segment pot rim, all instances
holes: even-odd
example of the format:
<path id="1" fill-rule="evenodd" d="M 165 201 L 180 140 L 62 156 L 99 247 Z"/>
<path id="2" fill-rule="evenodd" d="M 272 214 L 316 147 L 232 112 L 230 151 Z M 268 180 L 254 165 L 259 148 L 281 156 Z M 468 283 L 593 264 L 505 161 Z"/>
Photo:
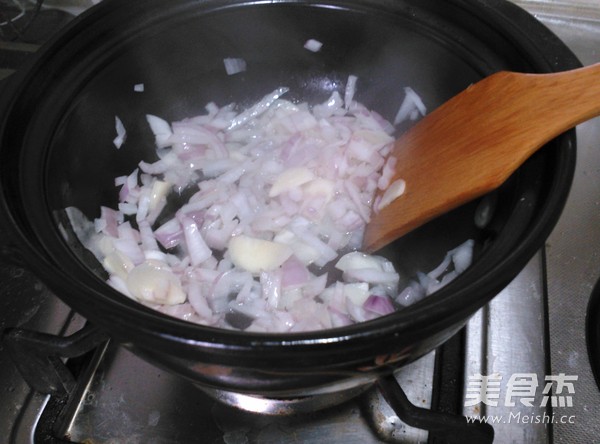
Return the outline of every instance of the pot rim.
<path id="1" fill-rule="evenodd" d="M 105 319 L 93 320 L 127 341 L 150 337 L 173 345 L 173 350 L 187 351 L 193 346 L 217 352 L 268 352 L 274 349 L 299 350 L 306 351 L 311 349 L 318 353 L 340 343 L 352 343 L 364 348 L 378 338 L 394 338 L 411 332 L 437 331 L 444 326 L 465 320 L 506 286 L 526 264 L 544 242 L 558 219 L 567 197 L 575 168 L 575 131 L 571 130 L 555 139 L 560 146 L 557 176 L 546 203 L 532 228 L 519 244 L 489 270 L 479 274 L 469 270 L 448 286 L 438 291 L 436 295 L 388 316 L 346 327 L 302 333 L 253 333 L 221 329 L 195 324 L 167 316 L 130 300 L 105 284 L 102 292 L 70 278 L 69 271 L 57 266 L 39 251 L 43 248 L 27 237 L 11 214 L 5 201 L 11 190 L 1 188 L 2 199 L 12 230 L 17 232 L 28 263 L 35 272 L 46 281 L 53 290 L 84 314 L 92 309 L 106 315 Z M 504 37 L 520 42 L 523 51 L 534 56 L 531 62 L 537 72 L 559 71 L 579 67 L 580 63 L 569 49 L 543 25 L 519 7 L 505 0 L 448 0 L 451 4 L 469 11 L 490 26 L 502 30 Z M 19 89 L 25 88 L 32 71 L 46 62 L 57 45 L 65 44 L 95 20 L 107 19 L 128 7 L 110 0 L 106 0 L 78 18 L 58 36 L 51 40 L 18 77 L 10 80 L 16 91 L 4 105 L 4 110 L 10 110 L 18 101 Z M 278 4 L 306 4 L 317 7 L 358 5 L 363 8 L 392 7 L 388 0 L 337 0 L 301 2 L 297 0 L 284 0 Z M 202 1 L 207 11 L 267 3 L 260 1 Z M 153 0 L 139 1 L 135 8 L 143 8 L 144 3 L 151 4 Z M 82 293 L 88 294 L 83 303 L 77 296 Z M 1 132 L 5 132 L 6 122 L 3 116 Z M 184 8 L 186 2 L 180 2 L 178 8 Z M 466 303 L 457 308 L 457 301 Z"/>

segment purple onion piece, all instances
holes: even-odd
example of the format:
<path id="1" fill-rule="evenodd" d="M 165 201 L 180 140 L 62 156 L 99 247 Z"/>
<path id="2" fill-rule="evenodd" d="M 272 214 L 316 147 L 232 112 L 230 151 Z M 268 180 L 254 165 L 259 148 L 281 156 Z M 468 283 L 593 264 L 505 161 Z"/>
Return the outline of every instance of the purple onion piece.
<path id="1" fill-rule="evenodd" d="M 370 295 L 364 303 L 363 308 L 368 311 L 375 313 L 382 316 L 389 314 L 395 311 L 395 308 L 391 300 L 386 296 L 374 295 Z"/>

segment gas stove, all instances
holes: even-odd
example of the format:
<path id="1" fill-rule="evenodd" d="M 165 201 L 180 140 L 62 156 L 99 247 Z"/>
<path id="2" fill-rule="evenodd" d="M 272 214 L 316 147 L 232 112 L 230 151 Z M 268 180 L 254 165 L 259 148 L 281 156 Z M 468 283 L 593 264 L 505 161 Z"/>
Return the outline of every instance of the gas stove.
<path id="1" fill-rule="evenodd" d="M 16 350 L 0 342 L 0 435 L 9 443 L 225 443 L 229 444 L 298 442 L 359 443 L 411 443 L 472 442 L 465 438 L 427 432 L 420 415 L 427 411 L 441 412 L 443 422 L 464 416 L 493 424 L 496 443 L 565 443 L 598 442 L 600 396 L 588 359 L 585 331 L 586 306 L 600 272 L 597 267 L 600 245 L 600 118 L 578 126 L 578 163 L 572 192 L 560 221 L 545 245 L 513 282 L 490 303 L 479 311 L 462 331 L 443 346 L 395 373 L 394 378 L 407 396 L 399 403 L 384 397 L 385 387 L 375 386 L 327 397 L 274 400 L 233 393 L 205 390 L 145 362 L 92 328 L 82 317 L 73 312 L 23 267 L 0 261 L 0 331 L 10 327 L 36 332 L 35 338 L 47 340 L 40 348 L 64 347 L 71 358 L 43 364 L 51 370 L 67 371 L 68 377 L 49 378 L 36 366 L 19 366 L 19 359 L 30 357 L 35 350 Z M 0 79 L 8 76 L 61 26 L 93 4 L 93 0 L 0 0 Z M 586 65 L 600 61 L 600 6 L 596 0 L 532 0 L 516 2 L 553 30 Z"/>

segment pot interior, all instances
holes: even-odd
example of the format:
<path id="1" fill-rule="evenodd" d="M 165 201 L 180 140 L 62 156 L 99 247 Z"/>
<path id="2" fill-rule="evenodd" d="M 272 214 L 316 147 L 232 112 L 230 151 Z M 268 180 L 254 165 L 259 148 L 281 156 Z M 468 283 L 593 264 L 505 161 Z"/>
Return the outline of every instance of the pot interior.
<path id="1" fill-rule="evenodd" d="M 164 316 L 150 313 L 109 288 L 103 281 L 105 276 L 101 266 L 72 239 L 64 243 L 63 236 L 70 231 L 63 209 L 76 206 L 90 219 L 98 218 L 100 206 L 116 207 L 118 194 L 113 178 L 131 173 L 142 159 L 149 163 L 156 159 L 153 136 L 144 117 L 151 113 L 171 122 L 203 113 L 209 101 L 221 106 L 234 102 L 243 110 L 277 87 L 289 86 L 288 99 L 316 104 L 325 101 L 335 89 L 342 93 L 349 75 L 358 76 L 356 100 L 393 121 L 407 86 L 417 91 L 430 111 L 481 78 L 499 70 L 540 71 L 552 69 L 544 56 L 534 52 L 529 41 L 497 11 L 482 16 L 480 1 L 467 8 L 459 2 L 402 1 L 394 2 L 293 2 L 249 4 L 177 1 L 166 10 L 153 0 L 115 8 L 101 7 L 72 26 L 63 38 L 57 39 L 37 65 L 41 70 L 29 74 L 32 86 L 24 95 L 21 113 L 30 116 L 18 155 L 8 154 L 9 163 L 21 173 L 7 173 L 19 188 L 22 201 L 17 205 L 24 227 L 41 247 L 49 262 L 68 267 L 72 276 L 101 297 L 164 323 Z M 556 191 L 569 186 L 572 158 L 556 140 L 525 164 L 499 191 L 441 217 L 387 247 L 381 254 L 391 259 L 406 283 L 419 271 L 429 271 L 440 263 L 447 251 L 468 239 L 476 239 L 474 265 L 444 290 L 440 301 L 426 300 L 417 305 L 440 317 L 449 304 L 459 307 L 456 314 L 465 318 L 494 294 L 459 291 L 485 279 L 491 293 L 502 287 L 529 258 L 513 259 L 513 266 L 494 278 L 494 269 L 524 242 L 530 255 L 537 247 L 524 240 L 535 230 L 549 231 L 557 212 L 546 208 L 558 206 Z M 245 72 L 227 76 L 222 60 L 229 57 L 242 58 L 248 64 Z M 127 142 L 119 149 L 114 148 L 115 116 L 119 116 L 127 130 Z M 398 328 L 412 323 L 410 310 L 389 316 Z M 492 214 L 486 224 L 476 224 L 481 205 L 491 204 Z M 324 43 L 320 52 L 307 51 L 303 44 L 310 38 Z M 144 93 L 133 91 L 136 84 L 144 84 Z M 85 303 L 74 303 L 86 313 Z M 407 129 L 406 125 L 398 127 L 398 134 Z M 444 301 L 446 308 L 434 308 Z"/>

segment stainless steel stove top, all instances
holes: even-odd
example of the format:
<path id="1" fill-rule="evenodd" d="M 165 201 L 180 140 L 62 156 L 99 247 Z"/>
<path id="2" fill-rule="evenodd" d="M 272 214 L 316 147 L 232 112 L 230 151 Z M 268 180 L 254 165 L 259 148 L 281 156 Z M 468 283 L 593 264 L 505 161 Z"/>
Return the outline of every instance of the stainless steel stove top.
<path id="1" fill-rule="evenodd" d="M 426 408 L 438 403 L 431 387 L 440 386 L 440 376 L 433 375 L 437 360 L 464 344 L 464 359 L 460 359 L 460 371 L 447 373 L 441 385 L 460 394 L 453 407 L 466 416 L 492 415 L 497 443 L 600 443 L 600 393 L 593 380 L 587 356 L 584 329 L 585 311 L 591 290 L 600 273 L 597 265 L 600 249 L 600 118 L 578 126 L 578 163 L 573 190 L 563 216 L 544 249 L 539 252 L 514 282 L 472 319 L 460 337 L 445 347 L 398 371 L 396 376 L 413 404 Z M 337 406 L 316 412 L 289 416 L 257 415 L 224 404 L 184 381 L 146 363 L 119 346 L 109 343 L 88 357 L 74 397 L 61 401 L 32 391 L 23 380 L 0 343 L 0 434 L 9 443 L 33 443 L 51 435 L 79 443 L 225 443 L 229 444 L 297 442 L 368 443 L 390 442 L 405 443 L 428 442 L 427 432 L 404 425 L 375 389 Z M 86 321 L 72 312 L 31 275 L 19 267 L 0 263 L 0 330 L 14 326 L 65 336 L 80 329 Z M 516 0 L 550 28 L 572 48 L 584 64 L 600 62 L 600 3 L 596 0 Z M 0 41 L 0 78 L 10 75 L 17 59 L 38 48 L 35 44 L 9 43 Z M 96 2 L 89 0 L 47 0 L 44 5 L 75 14 Z M 0 9 L 19 3 L 33 9 L 35 0 L 0 0 Z M 562 392 L 555 383 L 552 393 L 544 390 L 549 377 L 565 382 Z M 251 399 L 239 401 L 244 407 L 267 408 Z"/>

